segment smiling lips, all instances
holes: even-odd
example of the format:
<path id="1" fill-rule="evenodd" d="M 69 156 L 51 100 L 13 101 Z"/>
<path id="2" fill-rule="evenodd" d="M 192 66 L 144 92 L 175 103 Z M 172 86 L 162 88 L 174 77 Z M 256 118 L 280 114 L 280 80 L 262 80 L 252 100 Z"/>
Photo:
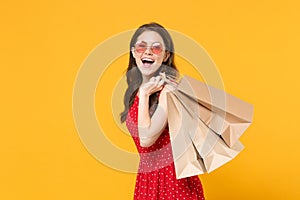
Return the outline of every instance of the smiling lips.
<path id="1" fill-rule="evenodd" d="M 151 66 L 154 62 L 154 60 L 150 58 L 142 58 L 141 60 L 144 65 L 147 66 Z"/>

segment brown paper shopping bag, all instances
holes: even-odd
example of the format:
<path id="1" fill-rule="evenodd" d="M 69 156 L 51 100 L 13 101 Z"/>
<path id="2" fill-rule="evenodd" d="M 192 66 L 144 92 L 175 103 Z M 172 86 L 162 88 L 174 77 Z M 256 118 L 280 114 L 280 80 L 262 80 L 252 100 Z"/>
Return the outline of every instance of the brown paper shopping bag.
<path id="1" fill-rule="evenodd" d="M 208 173 L 223 165 L 235 157 L 243 148 L 243 147 L 238 141 L 234 146 L 230 148 L 225 144 L 223 140 L 210 129 L 192 112 L 186 107 L 182 100 L 177 97 L 175 93 L 169 93 L 167 97 L 168 99 L 168 119 L 174 162 L 177 179 L 208 172 Z M 200 105 L 193 100 L 189 100 L 196 107 Z"/>
<path id="2" fill-rule="evenodd" d="M 220 135 L 227 145 L 231 147 L 237 142 L 239 138 L 252 122 L 253 112 L 253 107 L 252 105 L 237 98 L 219 89 L 215 88 L 197 80 L 185 75 L 180 81 L 177 88 L 175 91 L 179 99 L 185 102 L 185 106 L 190 107 L 189 109 L 197 113 L 198 117 L 211 129 L 216 133 Z M 197 102 L 202 106 L 196 109 L 191 107 L 188 100 L 193 100 Z"/>
<path id="3" fill-rule="evenodd" d="M 212 171 L 223 165 L 234 158 L 243 148 L 243 145 L 237 140 L 250 124 L 252 119 L 253 110 L 252 106 L 220 90 L 215 89 L 187 76 L 184 76 L 176 89 L 168 94 L 168 120 L 174 160 L 177 178 L 181 178 Z M 221 101 L 225 98 L 226 102 Z"/>
<path id="4" fill-rule="evenodd" d="M 191 176 L 205 173 L 205 168 L 203 163 L 200 158 L 199 154 L 195 148 L 189 135 L 185 133 L 195 129 L 196 125 L 194 120 L 186 120 L 182 124 L 182 119 L 186 118 L 187 112 L 177 99 L 172 93 L 168 93 L 167 97 L 168 105 L 168 124 L 170 132 L 170 136 L 172 149 L 174 163 L 175 167 L 176 175 L 177 179 Z"/>

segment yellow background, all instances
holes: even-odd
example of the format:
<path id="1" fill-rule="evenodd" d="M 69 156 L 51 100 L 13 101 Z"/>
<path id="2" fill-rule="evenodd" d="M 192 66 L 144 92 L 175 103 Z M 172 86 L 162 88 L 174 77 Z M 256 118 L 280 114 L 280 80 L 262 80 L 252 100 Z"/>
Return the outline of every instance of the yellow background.
<path id="1" fill-rule="evenodd" d="M 240 139 L 246 148 L 236 159 L 210 174 L 200 176 L 207 200 L 233 199 L 300 199 L 300 173 L 299 146 L 300 142 L 299 115 L 300 111 L 299 56 L 300 35 L 299 30 L 299 3 L 295 0 L 277 1 L 265 0 L 237 1 L 239 0 L 218 1 L 186 0 L 181 2 L 156 0 L 150 1 L 63 1 L 30 1 L 1 1 L 0 6 L 0 56 L 1 60 L 0 87 L 1 96 L 0 113 L 0 128 L 1 132 L 0 147 L 1 158 L 0 173 L 0 199 L 96 199 L 132 199 L 136 174 L 116 171 L 106 167 L 89 154 L 81 142 L 75 127 L 72 112 L 72 94 L 74 81 L 81 64 L 91 51 L 100 43 L 111 36 L 155 20 L 168 28 L 179 31 L 191 37 L 205 48 L 217 65 L 223 79 L 226 91 L 254 105 L 255 111 L 253 124 Z M 118 131 L 109 136 L 123 148 L 135 149 L 129 137 L 119 136 L 126 139 L 118 140 Z M 122 57 L 117 61 L 122 71 L 126 68 L 127 59 Z M 97 98 L 97 109 L 101 109 L 101 98 Z M 179 69 L 184 68 L 184 61 L 177 60 L 182 64 Z"/>

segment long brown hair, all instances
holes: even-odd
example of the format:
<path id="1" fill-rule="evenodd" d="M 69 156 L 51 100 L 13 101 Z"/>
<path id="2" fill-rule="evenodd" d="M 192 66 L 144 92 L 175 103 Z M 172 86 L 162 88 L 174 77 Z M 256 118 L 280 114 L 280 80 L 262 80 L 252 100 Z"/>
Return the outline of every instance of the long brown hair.
<path id="1" fill-rule="evenodd" d="M 171 37 L 167 30 L 164 27 L 157 23 L 148 23 L 150 24 L 145 24 L 141 26 L 136 30 L 131 39 L 130 44 L 130 53 L 129 62 L 126 74 L 127 81 L 128 87 L 125 93 L 124 98 L 124 111 L 120 115 L 121 122 L 125 122 L 128 112 L 129 108 L 132 106 L 134 99 L 142 82 L 142 74 L 138 68 L 132 53 L 131 50 L 134 46 L 138 38 L 143 32 L 148 31 L 153 31 L 157 33 L 161 36 L 163 40 L 165 45 L 166 51 L 170 54 L 167 60 L 163 62 L 159 69 L 155 72 L 154 76 L 157 76 L 161 72 L 165 72 L 166 76 L 170 75 L 176 77 L 178 73 L 174 60 L 174 45 Z M 149 96 L 149 105 L 150 113 L 154 112 L 156 108 L 158 100 L 158 92 L 157 92 Z"/>

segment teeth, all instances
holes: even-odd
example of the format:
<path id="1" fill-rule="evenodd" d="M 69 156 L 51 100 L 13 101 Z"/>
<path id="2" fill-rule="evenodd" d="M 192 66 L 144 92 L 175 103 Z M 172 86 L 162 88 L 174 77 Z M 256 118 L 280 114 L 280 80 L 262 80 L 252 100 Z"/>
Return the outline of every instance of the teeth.
<path id="1" fill-rule="evenodd" d="M 142 61 L 146 61 L 153 62 L 153 60 L 149 58 L 143 58 Z"/>

